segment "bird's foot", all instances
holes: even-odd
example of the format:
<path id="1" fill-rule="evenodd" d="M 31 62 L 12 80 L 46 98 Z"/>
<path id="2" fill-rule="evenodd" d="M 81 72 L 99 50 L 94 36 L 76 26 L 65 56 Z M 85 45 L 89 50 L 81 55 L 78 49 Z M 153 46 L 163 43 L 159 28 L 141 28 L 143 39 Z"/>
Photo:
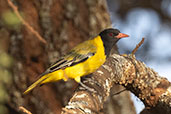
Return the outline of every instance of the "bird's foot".
<path id="1" fill-rule="evenodd" d="M 84 84 L 80 81 L 79 84 L 84 88 L 91 92 L 96 93 L 96 91 L 92 88 L 91 88 Z"/>

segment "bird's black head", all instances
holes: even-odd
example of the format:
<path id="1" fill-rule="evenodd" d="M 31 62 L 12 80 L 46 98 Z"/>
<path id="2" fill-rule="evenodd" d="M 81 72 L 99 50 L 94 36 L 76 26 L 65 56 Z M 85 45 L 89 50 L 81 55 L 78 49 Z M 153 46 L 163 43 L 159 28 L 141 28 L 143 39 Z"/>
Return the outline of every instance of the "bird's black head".
<path id="1" fill-rule="evenodd" d="M 128 37 L 128 35 L 127 34 L 119 33 L 121 32 L 117 29 L 109 28 L 110 29 L 106 29 L 99 34 L 101 36 L 105 49 L 105 54 L 108 56 L 110 53 L 110 51 L 115 44 L 116 44 L 119 39 L 126 37 Z"/>

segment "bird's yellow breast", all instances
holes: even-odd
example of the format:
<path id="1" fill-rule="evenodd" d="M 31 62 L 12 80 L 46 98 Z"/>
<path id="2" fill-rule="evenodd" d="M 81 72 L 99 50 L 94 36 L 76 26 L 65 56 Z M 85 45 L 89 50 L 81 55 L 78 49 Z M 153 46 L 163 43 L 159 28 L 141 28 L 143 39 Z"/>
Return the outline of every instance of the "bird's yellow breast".
<path id="1" fill-rule="evenodd" d="M 90 43 L 91 43 L 97 47 L 97 49 L 95 55 L 89 58 L 85 61 L 83 62 L 70 67 L 65 68 L 64 71 L 64 75 L 66 75 L 66 77 L 75 79 L 78 83 L 80 81 L 80 77 L 87 75 L 94 72 L 96 70 L 104 63 L 106 59 L 105 50 L 103 44 L 103 43 L 100 36 L 97 36 L 97 37 L 91 40 L 90 39 Z M 64 77 L 65 79 L 65 76 Z"/>

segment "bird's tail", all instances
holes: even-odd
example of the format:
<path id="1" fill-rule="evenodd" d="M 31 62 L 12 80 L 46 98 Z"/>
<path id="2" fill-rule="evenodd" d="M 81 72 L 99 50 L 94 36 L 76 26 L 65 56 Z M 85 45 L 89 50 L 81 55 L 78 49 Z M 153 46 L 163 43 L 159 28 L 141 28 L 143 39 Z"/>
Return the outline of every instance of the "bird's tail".
<path id="1" fill-rule="evenodd" d="M 49 77 L 45 76 L 43 76 L 35 82 L 26 89 L 26 91 L 24 91 L 24 94 L 27 94 L 28 93 L 37 86 L 41 85 L 41 82 L 47 79 Z"/>
<path id="2" fill-rule="evenodd" d="M 59 70 L 45 75 L 43 76 L 31 85 L 26 89 L 26 92 L 25 90 L 23 94 L 27 94 L 28 93 L 33 89 L 36 87 L 46 83 L 53 82 L 63 79 L 63 70 Z"/>

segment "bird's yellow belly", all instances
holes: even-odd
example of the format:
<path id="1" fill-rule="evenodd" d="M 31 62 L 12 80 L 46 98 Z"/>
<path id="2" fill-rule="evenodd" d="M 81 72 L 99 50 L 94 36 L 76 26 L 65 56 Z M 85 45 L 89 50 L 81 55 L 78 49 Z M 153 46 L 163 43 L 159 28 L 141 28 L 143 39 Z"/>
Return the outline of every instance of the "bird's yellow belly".
<path id="1" fill-rule="evenodd" d="M 80 77 L 87 75 L 94 72 L 95 71 L 103 64 L 104 64 L 104 63 L 106 59 L 105 53 L 103 45 L 103 43 L 101 43 L 101 39 L 97 39 L 96 41 L 95 39 L 98 48 L 96 54 L 93 56 L 89 58 L 85 61 L 76 65 L 69 67 L 68 66 L 65 70 L 64 68 L 64 76 L 65 74 L 64 79 L 65 77 L 65 76 L 69 78 L 75 79 L 78 82 L 80 82 Z"/>
<path id="2" fill-rule="evenodd" d="M 96 55 L 92 57 L 88 60 L 82 63 L 75 65 L 71 67 L 66 68 L 64 71 L 67 77 L 70 78 L 80 77 L 86 75 L 87 75 L 93 72 L 99 68 L 105 61 L 105 58 L 101 58 L 97 56 L 99 55 Z M 98 58 L 100 59 L 97 59 Z"/>

